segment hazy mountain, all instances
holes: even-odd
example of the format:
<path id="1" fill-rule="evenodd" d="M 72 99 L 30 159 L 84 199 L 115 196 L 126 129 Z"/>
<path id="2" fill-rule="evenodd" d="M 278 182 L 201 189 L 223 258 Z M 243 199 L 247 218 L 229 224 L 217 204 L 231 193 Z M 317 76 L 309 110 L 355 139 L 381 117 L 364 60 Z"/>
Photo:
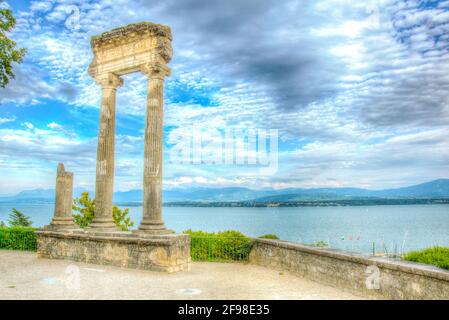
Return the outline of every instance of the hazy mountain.
<path id="1" fill-rule="evenodd" d="M 0 202 L 30 202 L 28 201 L 35 202 L 53 202 L 55 197 L 55 189 L 34 189 L 32 190 L 26 190 L 22 191 L 16 195 L 12 196 L 0 196 Z M 81 193 L 87 191 L 82 188 L 74 188 L 74 197 L 80 197 Z"/>
<path id="2" fill-rule="evenodd" d="M 238 187 L 218 188 L 184 188 L 165 190 L 163 191 L 163 202 L 178 202 L 182 201 L 203 202 L 215 202 L 255 200 L 260 202 L 281 201 L 320 200 L 338 200 L 372 198 L 449 198 L 449 179 L 440 179 L 434 181 L 412 186 L 402 188 L 381 190 L 371 190 L 356 188 L 315 188 L 311 189 L 297 188 L 292 188 L 277 190 L 270 189 L 256 190 Z M 38 189 L 31 190 L 23 191 L 14 196 L 4 197 L 0 197 L 0 202 L 11 201 L 54 201 L 54 189 Z M 142 190 L 131 190 L 124 192 L 114 192 L 114 203 L 134 203 L 142 201 Z M 76 188 L 73 196 L 78 197 L 85 189 Z M 89 192 L 93 196 L 93 192 Z"/>
<path id="3" fill-rule="evenodd" d="M 407 187 L 395 189 L 390 189 L 376 192 L 377 197 L 378 196 L 395 197 L 399 196 L 404 197 L 449 197 L 449 179 L 440 179 L 429 182 Z"/>
<path id="4" fill-rule="evenodd" d="M 256 201 L 263 202 L 280 201 L 322 200 L 338 200 L 372 198 L 449 198 L 449 179 L 440 179 L 437 180 L 417 185 L 402 188 L 381 190 L 372 190 L 352 188 L 332 188 L 310 189 L 286 189 L 283 191 L 289 191 L 291 192 L 257 198 Z"/>
<path id="5" fill-rule="evenodd" d="M 164 202 L 189 201 L 238 201 L 251 200 L 256 197 L 260 197 L 271 194 L 274 191 L 267 190 L 263 191 L 247 189 L 248 188 L 229 187 L 231 188 L 200 188 L 182 189 L 164 190 L 163 194 Z M 114 200 L 116 203 L 131 202 L 142 202 L 142 190 L 132 190 L 125 192 L 118 192 L 114 193 Z"/>

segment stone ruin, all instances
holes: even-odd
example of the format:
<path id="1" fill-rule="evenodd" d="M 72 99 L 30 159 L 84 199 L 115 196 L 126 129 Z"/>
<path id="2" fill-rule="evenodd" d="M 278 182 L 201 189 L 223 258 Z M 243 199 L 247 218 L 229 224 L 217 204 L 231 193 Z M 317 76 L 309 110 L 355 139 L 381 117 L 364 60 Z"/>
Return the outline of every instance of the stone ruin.
<path id="1" fill-rule="evenodd" d="M 168 26 L 144 22 L 115 29 L 92 38 L 91 43 L 94 57 L 88 71 L 102 90 L 100 125 L 98 139 L 95 196 L 95 211 L 92 225 L 85 230 L 77 228 L 73 223 L 71 209 L 73 185 L 73 174 L 65 171 L 63 164 L 59 164 L 56 182 L 56 200 L 54 217 L 50 225 L 38 232 L 38 256 L 45 258 L 66 259 L 83 262 L 113 265 L 123 267 L 172 272 L 190 269 L 190 236 L 182 234 L 175 234 L 164 226 L 162 215 L 162 172 L 163 138 L 163 106 L 164 78 L 171 74 L 168 65 L 172 57 L 171 31 Z M 144 164 L 142 218 L 138 231 L 126 232 L 120 231 L 113 221 L 112 215 L 113 199 L 116 94 L 117 88 L 123 84 L 121 76 L 138 71 L 146 75 L 148 88 L 146 124 L 144 142 Z"/>

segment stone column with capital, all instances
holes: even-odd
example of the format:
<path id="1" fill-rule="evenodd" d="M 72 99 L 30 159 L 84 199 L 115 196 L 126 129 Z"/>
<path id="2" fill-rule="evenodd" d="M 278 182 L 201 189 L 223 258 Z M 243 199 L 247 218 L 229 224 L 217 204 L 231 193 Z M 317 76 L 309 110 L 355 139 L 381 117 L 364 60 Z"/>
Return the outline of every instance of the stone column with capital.
<path id="1" fill-rule="evenodd" d="M 123 84 L 123 80 L 118 76 L 112 73 L 101 75 L 96 77 L 96 82 L 102 86 L 102 95 L 100 125 L 98 139 L 96 174 L 95 205 L 95 210 L 93 222 L 91 225 L 91 229 L 106 231 L 117 231 L 118 229 L 115 225 L 112 218 L 112 206 L 113 192 L 114 170 L 115 131 L 116 95 L 117 88 Z"/>
<path id="2" fill-rule="evenodd" d="M 165 227 L 162 217 L 162 176 L 163 154 L 163 109 L 164 79 L 170 72 L 169 67 L 156 65 L 144 68 L 142 72 L 148 76 L 147 110 L 144 147 L 144 170 L 143 193 L 143 208 L 142 219 L 139 231 L 151 234 L 163 234 L 173 232 Z"/>
<path id="3" fill-rule="evenodd" d="M 49 227 L 51 229 L 76 229 L 75 225 L 73 221 L 72 212 L 73 179 L 73 173 L 65 171 L 64 165 L 59 162 L 57 170 L 56 184 L 55 205 L 54 216 L 51 223 Z"/>

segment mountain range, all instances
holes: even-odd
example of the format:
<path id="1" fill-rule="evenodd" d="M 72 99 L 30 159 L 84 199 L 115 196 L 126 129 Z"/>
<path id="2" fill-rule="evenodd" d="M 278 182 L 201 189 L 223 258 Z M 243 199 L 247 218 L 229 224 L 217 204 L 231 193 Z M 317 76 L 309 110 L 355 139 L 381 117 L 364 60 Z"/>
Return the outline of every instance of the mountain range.
<path id="1" fill-rule="evenodd" d="M 164 190 L 163 195 L 163 199 L 165 203 L 180 202 L 230 202 L 241 201 L 274 202 L 309 201 L 320 200 L 340 200 L 363 199 L 377 198 L 378 199 L 410 199 L 415 198 L 422 199 L 449 198 L 449 179 L 440 179 L 429 182 L 401 188 L 378 190 L 372 190 L 357 188 L 303 188 L 269 189 L 255 190 L 247 188 L 238 187 L 216 188 L 183 188 Z M 54 201 L 55 189 L 35 189 L 23 191 L 13 196 L 0 196 L 0 202 L 38 202 L 42 201 L 47 202 Z M 140 203 L 142 200 L 142 190 L 132 190 L 124 192 L 114 192 L 114 202 L 118 204 L 127 203 Z M 74 193 L 74 197 L 78 197 L 87 190 L 79 188 L 75 188 Z M 89 193 L 93 196 L 93 192 Z"/>

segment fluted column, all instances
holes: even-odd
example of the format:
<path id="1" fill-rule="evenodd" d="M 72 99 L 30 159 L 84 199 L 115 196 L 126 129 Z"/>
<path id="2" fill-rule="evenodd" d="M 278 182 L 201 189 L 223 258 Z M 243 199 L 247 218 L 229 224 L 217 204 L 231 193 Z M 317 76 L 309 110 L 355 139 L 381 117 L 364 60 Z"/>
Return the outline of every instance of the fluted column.
<path id="1" fill-rule="evenodd" d="M 163 154 L 163 107 L 164 85 L 164 79 L 170 72 L 169 68 L 162 66 L 149 66 L 142 70 L 148 77 L 147 108 L 144 148 L 144 170 L 143 193 L 143 211 L 141 224 L 138 230 L 150 233 L 157 234 L 171 232 L 164 226 L 162 215 L 162 176 Z"/>
<path id="2" fill-rule="evenodd" d="M 96 77 L 96 82 L 102 86 L 102 95 L 100 125 L 98 139 L 96 174 L 95 209 L 93 222 L 91 228 L 96 229 L 117 230 L 112 218 L 112 208 L 114 169 L 115 130 L 116 94 L 116 89 L 124 83 L 117 75 L 111 73 Z"/>
<path id="3" fill-rule="evenodd" d="M 72 206 L 73 184 L 73 173 L 65 171 L 64 165 L 59 162 L 57 170 L 56 184 L 55 205 L 54 216 L 51 223 L 50 228 L 55 229 L 68 229 L 75 228 L 72 215 Z"/>

